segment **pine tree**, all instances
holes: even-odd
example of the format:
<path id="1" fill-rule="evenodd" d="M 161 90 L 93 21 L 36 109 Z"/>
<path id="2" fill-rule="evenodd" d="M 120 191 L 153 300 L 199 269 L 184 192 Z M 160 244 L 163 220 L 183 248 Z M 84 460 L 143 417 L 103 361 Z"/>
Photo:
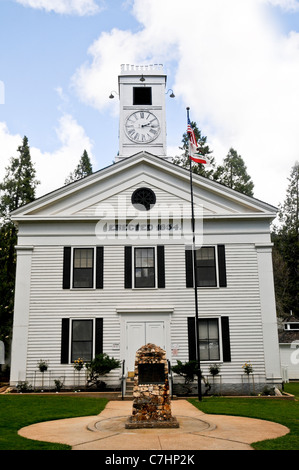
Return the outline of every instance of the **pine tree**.
<path id="1" fill-rule="evenodd" d="M 299 316 L 299 163 L 296 162 L 291 171 L 286 196 L 284 203 L 279 205 L 279 211 L 278 215 L 279 225 L 275 227 L 275 231 L 272 236 L 274 243 L 274 254 L 276 250 L 282 259 L 285 266 L 285 277 L 283 281 L 284 287 L 282 297 L 279 287 L 277 290 L 278 301 L 283 303 L 284 313 L 288 314 L 292 310 L 295 316 Z M 274 263 L 274 276 L 275 280 L 279 279 L 279 271 Z"/>
<path id="2" fill-rule="evenodd" d="M 11 220 L 10 216 L 12 211 L 27 203 L 32 202 L 35 198 L 35 192 L 38 182 L 35 178 L 36 172 L 32 163 L 30 154 L 30 150 L 26 135 L 17 150 L 19 156 L 10 160 L 10 165 L 6 169 L 6 174 L 3 181 L 0 185 L 0 271 L 0 340 L 8 343 L 12 325 L 14 298 L 15 270 L 16 263 L 15 246 L 17 243 L 17 229 Z"/>
<path id="3" fill-rule="evenodd" d="M 39 182 L 35 179 L 36 173 L 35 169 L 31 160 L 30 149 L 28 143 L 28 138 L 24 135 L 22 145 L 18 147 L 19 156 L 10 160 L 10 166 L 6 168 L 6 174 L 3 181 L 0 185 L 0 217 L 10 220 L 10 213 L 21 206 L 35 200 L 35 191 Z"/>
<path id="4" fill-rule="evenodd" d="M 15 249 L 17 242 L 17 232 L 16 228 L 12 222 L 7 222 L 0 227 L 0 340 L 4 341 L 4 342 L 7 347 L 11 335 L 12 323 L 13 319 L 14 301 L 15 275 L 16 258 Z"/>
<path id="5" fill-rule="evenodd" d="M 192 172 L 212 179 L 214 174 L 216 165 L 215 160 L 209 147 L 207 143 L 207 136 L 202 136 L 201 132 L 198 128 L 196 122 L 191 122 L 191 126 L 194 131 L 195 136 L 198 143 L 199 153 L 207 157 L 209 161 L 209 166 L 202 164 L 196 164 L 192 165 Z M 183 134 L 182 143 L 184 144 L 180 148 L 184 153 L 180 156 L 175 157 L 173 161 L 176 164 L 185 168 L 190 168 L 190 163 L 188 149 L 189 151 L 189 138 L 187 132 Z"/>
<path id="6" fill-rule="evenodd" d="M 83 154 L 80 159 L 79 163 L 75 169 L 69 176 L 65 181 L 65 185 L 73 182 L 87 176 L 92 174 L 93 172 L 92 165 L 89 158 L 88 154 L 86 150 L 84 150 Z"/>
<path id="7" fill-rule="evenodd" d="M 281 232 L 286 233 L 293 234 L 298 241 L 299 233 L 299 162 L 296 162 L 291 171 L 291 175 L 288 179 L 289 183 L 287 190 L 286 198 L 283 204 L 279 206 L 279 220 L 282 225 L 282 229 Z"/>
<path id="8" fill-rule="evenodd" d="M 252 181 L 250 176 L 248 175 L 246 166 L 243 159 L 242 159 L 241 155 L 238 155 L 237 151 L 232 148 L 230 148 L 228 155 L 224 158 L 223 165 L 219 165 L 213 177 L 219 182 L 235 190 L 245 194 L 249 196 L 253 196 L 253 191 L 254 185 Z"/>

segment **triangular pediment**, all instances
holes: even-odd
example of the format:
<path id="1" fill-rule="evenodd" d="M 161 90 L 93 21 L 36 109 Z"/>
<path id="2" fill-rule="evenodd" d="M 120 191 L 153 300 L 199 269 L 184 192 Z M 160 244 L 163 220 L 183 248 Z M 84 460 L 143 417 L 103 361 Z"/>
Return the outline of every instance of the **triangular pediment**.
<path id="1" fill-rule="evenodd" d="M 97 218 L 104 207 L 120 212 L 133 210 L 131 199 L 132 194 L 137 188 L 144 187 L 152 188 L 156 196 L 155 210 L 163 210 L 169 208 L 173 210 L 177 207 L 191 208 L 190 198 L 191 192 L 190 175 L 187 170 L 145 152 L 143 152 L 97 172 L 90 176 L 59 189 L 15 211 L 13 215 L 13 220 L 30 219 L 63 219 L 90 219 Z M 211 180 L 197 175 L 193 175 L 193 186 L 194 202 L 196 206 L 200 207 L 203 217 L 218 217 L 271 216 L 275 217 L 275 208 L 265 203 L 244 195 Z"/>

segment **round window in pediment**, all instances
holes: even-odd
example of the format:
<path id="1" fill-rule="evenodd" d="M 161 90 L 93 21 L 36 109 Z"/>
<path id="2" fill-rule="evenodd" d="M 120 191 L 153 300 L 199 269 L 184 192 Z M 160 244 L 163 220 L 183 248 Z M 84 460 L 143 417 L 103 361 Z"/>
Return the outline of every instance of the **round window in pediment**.
<path id="1" fill-rule="evenodd" d="M 134 191 L 134 192 L 131 199 L 133 206 L 137 209 L 141 211 L 147 211 L 151 209 L 155 204 L 156 202 L 156 198 L 155 194 L 151 189 L 147 188 L 139 188 Z"/>

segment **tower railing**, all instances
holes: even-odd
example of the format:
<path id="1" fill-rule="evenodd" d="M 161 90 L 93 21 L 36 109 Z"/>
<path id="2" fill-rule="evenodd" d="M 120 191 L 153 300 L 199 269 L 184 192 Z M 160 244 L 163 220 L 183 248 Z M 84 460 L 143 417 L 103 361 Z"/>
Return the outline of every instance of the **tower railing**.
<path id="1" fill-rule="evenodd" d="M 161 64 L 139 65 L 123 64 L 121 66 L 121 71 L 122 73 L 127 72 L 136 72 L 143 73 L 150 72 L 148 73 L 157 72 L 163 72 L 164 68 L 163 64 Z"/>

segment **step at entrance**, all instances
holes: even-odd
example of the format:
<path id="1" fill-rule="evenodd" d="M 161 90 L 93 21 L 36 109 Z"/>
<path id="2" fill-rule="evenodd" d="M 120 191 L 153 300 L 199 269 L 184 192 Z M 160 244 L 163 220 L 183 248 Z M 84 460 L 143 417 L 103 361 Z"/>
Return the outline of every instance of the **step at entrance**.
<path id="1" fill-rule="evenodd" d="M 129 376 L 130 372 L 128 372 L 128 375 L 126 379 L 126 392 L 124 397 L 123 398 L 123 399 L 131 400 L 133 399 L 133 395 L 134 381 L 134 373 L 130 373 L 133 374 L 132 376 Z M 119 398 L 122 398 L 121 395 L 120 394 Z"/>
<path id="2" fill-rule="evenodd" d="M 126 382 L 126 396 L 131 396 L 133 397 L 134 380 L 134 374 L 133 377 L 127 377 Z"/>

